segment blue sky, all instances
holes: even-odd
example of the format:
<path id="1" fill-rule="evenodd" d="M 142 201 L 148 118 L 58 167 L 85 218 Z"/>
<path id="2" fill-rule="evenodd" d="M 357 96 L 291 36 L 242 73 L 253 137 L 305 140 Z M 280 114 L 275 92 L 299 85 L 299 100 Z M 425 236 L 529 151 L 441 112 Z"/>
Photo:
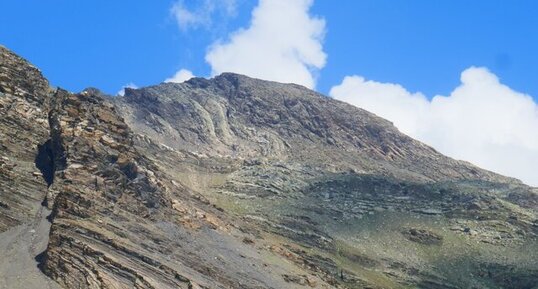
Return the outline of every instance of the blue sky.
<path id="1" fill-rule="evenodd" d="M 459 82 L 459 72 L 472 65 L 487 67 L 513 89 L 538 96 L 538 16 L 538 2 L 489 0 L 485 1 L 421 1 L 355 0 L 339 1 L 317 0 L 312 6 L 311 13 L 326 18 L 326 33 L 323 45 L 328 56 L 326 65 L 319 73 L 317 89 L 325 94 L 346 75 L 357 74 L 380 81 L 400 83 L 412 91 L 421 91 L 427 95 L 446 94 Z M 226 38 L 229 32 L 248 25 L 251 11 L 258 1 L 238 0 L 236 14 L 231 16 L 214 15 L 219 24 L 209 29 L 200 28 L 181 32 L 169 11 L 175 1 L 79 1 L 7 0 L 0 3 L 0 10 L 5 11 L 0 19 L 0 43 L 28 58 L 43 70 L 52 83 L 77 91 L 89 86 L 95 86 L 113 94 L 123 85 L 131 82 L 141 86 L 160 82 L 180 68 L 186 67 L 201 76 L 209 75 L 211 69 L 204 60 L 207 45 L 220 38 Z M 199 1 L 185 1 L 185 7 L 195 7 Z"/>
<path id="2" fill-rule="evenodd" d="M 76 92 L 90 86 L 96 87 L 110 94 L 116 94 L 124 86 L 145 86 L 167 81 L 181 82 L 193 75 L 207 77 L 226 71 L 232 71 L 264 79 L 302 84 L 335 98 L 368 110 L 391 121 L 401 131 L 456 159 L 466 160 L 487 169 L 521 179 L 526 183 L 538 186 L 538 66 L 538 2 L 529 0 L 443 0 L 437 1 L 415 0 L 195 0 L 138 1 L 6 0 L 0 2 L 0 43 L 28 59 L 42 70 L 52 84 Z"/>
<path id="3" fill-rule="evenodd" d="M 329 56 L 327 66 L 323 69 L 319 87 L 323 92 L 346 75 L 359 73 L 371 79 L 403 84 L 412 91 L 422 91 L 428 95 L 448 93 L 459 81 L 459 72 L 472 65 L 487 67 L 513 88 L 538 97 L 538 16 L 538 1 L 528 1 L 477 0 L 425 1 L 420 0 L 400 1 L 375 0 L 367 1 L 353 1 L 338 1 L 339 5 L 334 5 L 335 1 L 317 1 L 313 8 L 314 13 L 324 16 L 327 20 L 327 35 L 325 41 L 325 48 Z"/>

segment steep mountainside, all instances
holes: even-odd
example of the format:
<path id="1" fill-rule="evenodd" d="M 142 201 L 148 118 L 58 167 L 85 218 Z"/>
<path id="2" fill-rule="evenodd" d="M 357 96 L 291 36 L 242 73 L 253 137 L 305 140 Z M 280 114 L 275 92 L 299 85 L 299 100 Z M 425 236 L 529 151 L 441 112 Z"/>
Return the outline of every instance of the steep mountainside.
<path id="1" fill-rule="evenodd" d="M 467 163 L 447 158 L 429 147 L 402 134 L 390 123 L 368 112 L 318 94 L 300 86 L 263 81 L 228 73 L 209 80 L 196 78 L 181 84 L 165 84 L 139 89 L 128 89 L 124 97 L 113 99 L 130 127 L 139 135 L 135 143 L 171 178 L 200 193 L 232 215 L 254 226 L 260 239 L 272 239 L 298 257 L 314 264 L 318 275 L 335 277 L 338 283 L 349 288 L 418 286 L 425 288 L 515 287 L 526 288 L 537 281 L 536 240 L 536 191 L 523 185 L 519 181 L 494 174 Z M 504 275 L 513 272 L 509 279 Z"/>
<path id="2" fill-rule="evenodd" d="M 37 268 L 37 263 L 33 258 L 45 249 L 50 224 L 44 219 L 50 212 L 41 205 L 47 193 L 47 183 L 41 175 L 38 167 L 47 161 L 42 158 L 49 132 L 47 113 L 48 102 L 47 96 L 50 92 L 48 82 L 43 78 L 38 70 L 0 46 L 0 288 L 54 288 L 54 282 L 48 280 Z"/>
<path id="3" fill-rule="evenodd" d="M 391 123 L 363 110 L 323 96 L 300 86 L 263 81 L 228 73 L 209 79 L 195 78 L 181 84 L 165 84 L 139 89 L 126 89 L 125 97 L 109 97 L 92 88 L 76 94 L 50 87 L 38 70 L 6 49 L 0 47 L 0 149 L 0 250 L 0 276 L 0 288 L 57 288 L 473 288 L 538 288 L 538 192 L 520 182 L 444 156 L 431 148 L 400 133 Z M 32 278 L 24 279 L 8 263 L 27 269 Z"/>
<path id="4" fill-rule="evenodd" d="M 455 161 L 440 154 L 431 148 L 402 134 L 389 122 L 361 109 L 326 97 L 300 86 L 263 81 L 229 73 L 225 73 L 211 80 L 196 78 L 182 84 L 164 84 L 135 90 L 127 89 L 125 97 L 115 99 L 128 123 L 137 132 L 146 135 L 175 149 L 195 151 L 211 156 L 229 156 L 235 158 L 257 158 L 278 159 L 324 166 L 332 165 L 338 169 L 352 169 L 364 174 L 379 174 L 411 180 L 428 181 L 463 179 L 478 179 L 505 182 L 514 182 L 508 179 L 477 168 L 469 164 Z"/>

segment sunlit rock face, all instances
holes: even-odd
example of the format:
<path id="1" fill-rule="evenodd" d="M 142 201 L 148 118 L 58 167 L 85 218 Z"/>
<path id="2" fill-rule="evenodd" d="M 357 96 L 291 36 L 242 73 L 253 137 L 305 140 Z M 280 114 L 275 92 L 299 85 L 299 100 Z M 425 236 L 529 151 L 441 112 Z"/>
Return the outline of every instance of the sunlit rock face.
<path id="1" fill-rule="evenodd" d="M 298 85 L 267 82 L 228 72 L 212 79 L 195 78 L 183 83 L 168 83 L 137 89 L 125 89 L 124 97 L 108 97 L 93 87 L 76 94 L 51 88 L 38 70 L 6 49 L 1 47 L 0 78 L 0 234 L 0 253 L 0 287 L 16 288 L 98 288 L 482 288 L 533 288 L 538 282 L 538 227 L 536 190 L 514 180 L 444 156 L 429 147 L 400 133 L 391 123 L 368 112 L 324 96 Z M 2 260 L 10 260 L 29 270 L 36 281 L 21 282 Z"/>

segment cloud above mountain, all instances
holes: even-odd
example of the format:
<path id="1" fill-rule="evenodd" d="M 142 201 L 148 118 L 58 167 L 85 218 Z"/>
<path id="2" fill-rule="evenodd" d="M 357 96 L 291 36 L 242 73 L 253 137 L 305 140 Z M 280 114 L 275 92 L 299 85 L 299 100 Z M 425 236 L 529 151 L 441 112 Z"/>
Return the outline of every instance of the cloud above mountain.
<path id="1" fill-rule="evenodd" d="M 190 70 L 184 69 L 180 69 L 180 70 L 176 72 L 173 76 L 164 80 L 164 82 L 181 83 L 190 79 L 194 77 L 194 75 Z"/>
<path id="2" fill-rule="evenodd" d="M 310 88 L 315 88 L 318 71 L 325 66 L 327 56 L 323 49 L 323 41 L 325 33 L 325 19 L 310 15 L 309 11 L 313 3 L 313 0 L 260 0 L 252 12 L 251 19 L 248 27 L 227 33 L 227 36 L 209 45 L 205 58 L 211 69 L 211 75 L 215 75 L 225 72 L 233 72 L 267 80 L 300 84 Z M 216 19 L 223 19 L 236 13 L 236 0 L 217 1 L 213 0 L 206 0 L 198 2 L 197 6 L 187 6 L 185 1 L 180 0 L 175 2 L 171 9 L 172 14 L 176 20 L 179 28 L 185 32 L 192 29 L 213 27 Z M 183 69 L 178 71 L 175 75 L 180 75 Z M 170 77 L 167 82 L 176 77 Z"/>
<path id="3" fill-rule="evenodd" d="M 215 30 L 216 26 L 223 28 L 227 25 L 222 24 L 237 14 L 237 0 L 205 0 L 195 1 L 177 0 L 172 5 L 169 12 L 176 22 L 179 29 L 184 33 L 189 33 L 195 30 L 201 29 L 206 31 Z M 181 68 L 172 76 L 164 80 L 164 82 L 171 82 L 180 83 L 194 77 L 193 72 L 185 68 Z"/>
<path id="4" fill-rule="evenodd" d="M 352 104 L 370 111 L 391 121 L 403 132 L 434 147 L 444 154 L 455 158 L 469 161 L 481 167 L 503 174 L 516 177 L 531 185 L 538 185 L 538 132 L 538 106 L 530 96 L 516 91 L 501 83 L 498 77 L 485 68 L 471 67 L 461 73 L 461 84 L 447 96 L 436 95 L 430 100 L 422 93 L 411 93 L 398 84 L 376 82 L 359 76 L 346 76 L 341 84 L 333 87 L 329 93 L 332 97 Z"/>
<path id="5" fill-rule="evenodd" d="M 205 58 L 211 67 L 213 76 L 224 72 L 235 72 L 263 79 L 289 83 L 296 83 L 311 88 L 315 87 L 317 72 L 325 66 L 327 56 L 323 50 L 322 44 L 325 32 L 325 19 L 309 15 L 309 10 L 312 4 L 313 0 L 260 0 L 258 5 L 253 11 L 249 27 L 232 32 L 226 40 L 218 41 L 210 46 Z"/>

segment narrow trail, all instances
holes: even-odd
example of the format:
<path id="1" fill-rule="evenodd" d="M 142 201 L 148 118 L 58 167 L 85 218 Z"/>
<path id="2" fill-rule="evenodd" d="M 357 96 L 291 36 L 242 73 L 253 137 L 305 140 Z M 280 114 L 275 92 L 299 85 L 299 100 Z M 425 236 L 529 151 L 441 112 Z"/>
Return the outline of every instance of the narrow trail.
<path id="1" fill-rule="evenodd" d="M 59 285 L 50 279 L 40 271 L 36 257 L 46 249 L 51 225 L 46 218 L 51 212 L 45 207 L 40 207 L 35 216 L 33 222 L 17 226 L 0 234 L 0 289 L 61 289 Z"/>

